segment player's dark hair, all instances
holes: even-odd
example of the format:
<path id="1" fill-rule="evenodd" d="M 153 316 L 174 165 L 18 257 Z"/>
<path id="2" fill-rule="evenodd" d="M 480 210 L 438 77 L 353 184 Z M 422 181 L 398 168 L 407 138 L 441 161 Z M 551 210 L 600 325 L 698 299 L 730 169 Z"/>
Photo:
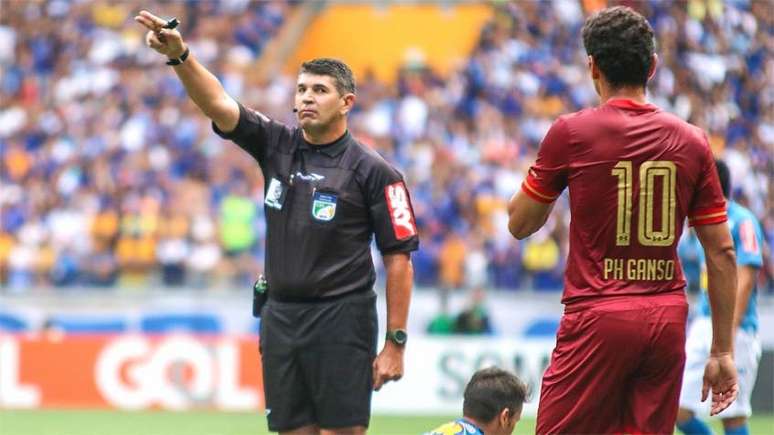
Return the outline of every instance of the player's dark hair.
<path id="1" fill-rule="evenodd" d="M 647 20 L 641 15 L 629 7 L 617 6 L 602 10 L 587 19 L 582 30 L 583 43 L 588 55 L 592 56 L 595 63 L 613 88 L 619 88 L 625 86 L 646 86 L 655 48 L 654 32 Z"/>
<path id="2" fill-rule="evenodd" d="M 730 175 L 730 171 L 728 167 L 724 161 L 720 160 L 715 160 L 715 163 L 720 183 L 723 193 L 726 198 L 730 198 L 731 186 Z"/>
<path id="3" fill-rule="evenodd" d="M 350 68 L 344 63 L 336 59 L 326 58 L 317 58 L 306 62 L 301 65 L 300 73 L 308 73 L 318 75 L 326 75 L 334 78 L 337 91 L 342 95 L 349 93 L 355 93 L 356 89 L 354 76 Z"/>
<path id="4" fill-rule="evenodd" d="M 472 377 L 465 389 L 464 394 L 463 413 L 465 417 L 469 417 L 481 422 L 491 422 L 505 407 L 514 413 L 521 412 L 523 404 L 527 399 L 528 391 L 526 385 L 510 372 L 494 367 L 478 370 Z"/>

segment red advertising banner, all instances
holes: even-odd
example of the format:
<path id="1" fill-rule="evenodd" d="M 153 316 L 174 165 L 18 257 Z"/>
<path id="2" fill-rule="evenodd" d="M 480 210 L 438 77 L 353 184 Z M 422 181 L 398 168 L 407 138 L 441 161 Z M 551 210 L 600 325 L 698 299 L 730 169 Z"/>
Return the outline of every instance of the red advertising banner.
<path id="1" fill-rule="evenodd" d="M 173 335 L 153 336 L 139 335 L 58 336 L 50 334 L 30 335 L 0 335 L 0 408 L 98 408 L 182 410 L 196 408 L 210 408 L 226 410 L 255 410 L 264 408 L 262 371 L 257 337 Z"/>

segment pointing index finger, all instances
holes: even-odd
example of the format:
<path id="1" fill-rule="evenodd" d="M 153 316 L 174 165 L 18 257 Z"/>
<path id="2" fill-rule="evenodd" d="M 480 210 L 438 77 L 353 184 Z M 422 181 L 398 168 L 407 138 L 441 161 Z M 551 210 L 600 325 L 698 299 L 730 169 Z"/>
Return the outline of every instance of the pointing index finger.
<path id="1" fill-rule="evenodd" d="M 145 10 L 141 10 L 139 14 L 143 17 L 151 21 L 153 25 L 160 28 L 166 24 L 166 20 L 156 16 Z"/>
<path id="2" fill-rule="evenodd" d="M 135 21 L 142 25 L 149 30 L 153 32 L 157 32 L 158 27 L 148 19 L 144 17 L 140 16 L 135 16 Z"/>

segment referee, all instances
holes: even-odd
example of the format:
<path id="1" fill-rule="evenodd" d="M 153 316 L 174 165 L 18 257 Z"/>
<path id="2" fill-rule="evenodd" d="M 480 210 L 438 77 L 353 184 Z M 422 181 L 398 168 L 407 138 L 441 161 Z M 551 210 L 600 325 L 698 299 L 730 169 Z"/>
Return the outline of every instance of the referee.
<path id="1" fill-rule="evenodd" d="M 403 373 L 403 354 L 407 337 L 405 329 L 413 279 L 410 252 L 416 250 L 419 242 L 408 192 L 400 173 L 377 154 L 356 141 L 347 130 L 347 115 L 355 103 L 355 83 L 349 67 L 333 59 L 316 59 L 303 64 L 297 79 L 294 110 L 300 128 L 283 125 L 239 104 L 226 93 L 217 79 L 195 59 L 173 24 L 142 10 L 135 20 L 147 28 L 146 44 L 165 56 L 196 105 L 212 120 L 215 133 L 236 143 L 258 162 L 265 180 L 265 213 L 267 224 L 266 278 L 268 283 L 268 301 L 263 308 L 260 337 L 268 429 L 286 434 L 364 434 L 369 423 L 371 390 L 379 390 L 385 382 L 400 379 Z M 376 355 L 377 327 L 374 286 L 375 273 L 369 249 L 374 235 L 387 271 L 387 338 L 380 354 Z"/>

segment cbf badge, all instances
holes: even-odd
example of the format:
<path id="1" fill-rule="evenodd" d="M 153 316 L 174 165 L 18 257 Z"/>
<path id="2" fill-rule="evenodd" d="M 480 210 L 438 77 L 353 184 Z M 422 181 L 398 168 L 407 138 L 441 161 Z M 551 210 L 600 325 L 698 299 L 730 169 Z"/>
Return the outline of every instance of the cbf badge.
<path id="1" fill-rule="evenodd" d="M 325 222 L 330 221 L 335 217 L 337 196 L 332 193 L 315 191 L 313 196 L 312 211 L 312 215 L 316 220 Z"/>
<path id="2" fill-rule="evenodd" d="M 270 182 L 266 191 L 265 200 L 265 204 L 269 207 L 279 210 L 281 210 L 286 196 L 286 189 L 284 185 L 278 180 L 276 178 L 272 178 Z"/>

